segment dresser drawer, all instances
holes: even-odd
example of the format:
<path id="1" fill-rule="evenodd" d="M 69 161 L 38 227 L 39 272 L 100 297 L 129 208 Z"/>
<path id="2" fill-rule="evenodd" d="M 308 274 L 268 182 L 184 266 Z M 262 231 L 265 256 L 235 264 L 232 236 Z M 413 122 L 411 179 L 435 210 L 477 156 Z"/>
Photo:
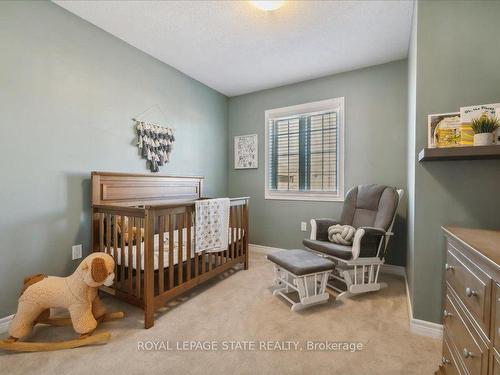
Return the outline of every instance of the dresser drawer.
<path id="1" fill-rule="evenodd" d="M 490 372 L 491 375 L 500 375 L 500 357 L 496 351 L 497 350 L 493 350 L 492 361 L 492 369 Z"/>
<path id="2" fill-rule="evenodd" d="M 445 332 L 451 340 L 457 349 L 457 353 L 467 370 L 472 375 L 486 374 L 488 359 L 488 346 L 479 338 L 478 333 L 474 331 L 458 304 L 452 295 L 447 294 L 445 304 L 445 315 L 443 322 Z"/>
<path id="3" fill-rule="evenodd" d="M 448 243 L 447 262 L 445 266 L 446 270 L 446 279 L 481 327 L 485 333 L 489 333 L 489 327 L 491 299 L 490 295 L 491 287 L 491 279 L 467 258 L 460 253 L 451 243 Z"/>
<path id="4" fill-rule="evenodd" d="M 445 333 L 443 343 L 443 355 L 442 362 L 446 375 L 462 375 L 463 373 L 461 369 L 461 366 L 456 353 L 454 349 L 452 349 L 451 342 L 447 335 Z"/>
<path id="5" fill-rule="evenodd" d="M 493 318 L 493 334 L 492 332 L 493 338 L 494 346 L 500 353 L 500 284 L 496 283 L 495 283 L 494 287 L 495 287 L 494 299 L 495 307 L 495 314 Z"/>

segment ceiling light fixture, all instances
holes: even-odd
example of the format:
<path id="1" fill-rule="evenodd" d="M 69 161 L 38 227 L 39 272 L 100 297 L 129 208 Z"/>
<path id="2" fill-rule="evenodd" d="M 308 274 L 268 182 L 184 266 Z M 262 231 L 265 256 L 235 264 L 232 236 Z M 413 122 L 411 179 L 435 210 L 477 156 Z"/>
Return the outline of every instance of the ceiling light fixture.
<path id="1" fill-rule="evenodd" d="M 257 0 L 253 0 L 255 1 L 250 1 L 251 4 L 257 8 L 261 10 L 268 11 L 272 11 L 276 10 L 280 8 L 284 5 L 285 1 L 283 0 L 275 0 L 267 1 Z"/>

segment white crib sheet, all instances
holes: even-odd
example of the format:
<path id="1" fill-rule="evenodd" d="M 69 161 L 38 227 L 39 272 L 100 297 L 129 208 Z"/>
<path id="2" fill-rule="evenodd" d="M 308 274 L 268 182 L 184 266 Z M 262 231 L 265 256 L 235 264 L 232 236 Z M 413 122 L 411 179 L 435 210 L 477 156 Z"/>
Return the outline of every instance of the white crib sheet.
<path id="1" fill-rule="evenodd" d="M 117 250 L 117 258 L 116 260 L 118 265 L 122 265 L 122 252 L 124 259 L 124 266 L 129 267 L 129 256 L 128 258 L 129 247 L 125 246 L 123 253 L 119 247 Z M 155 234 L 154 239 L 154 270 L 159 270 L 159 234 Z M 169 258 L 168 254 L 169 244 L 169 234 L 167 231 L 164 235 L 164 251 L 163 260 L 164 268 L 169 267 Z M 178 239 L 178 230 L 174 230 L 174 237 L 173 265 L 178 265 L 178 250 L 179 246 Z M 184 227 L 182 239 L 184 239 L 183 243 L 182 258 L 183 262 L 187 260 L 187 252 L 186 248 L 187 244 L 187 231 Z M 133 269 L 137 269 L 137 244 L 132 247 L 132 265 Z M 140 260 L 141 270 L 144 270 L 145 265 L 144 258 L 144 241 L 141 241 L 141 249 Z M 191 229 L 191 259 L 195 258 L 194 235 L 194 231 Z M 244 232 L 241 228 L 237 230 L 236 238 L 231 240 L 234 242 L 240 239 Z M 114 248 L 110 246 L 110 255 L 114 257 Z M 229 232 L 231 232 L 232 228 L 229 228 Z M 231 246 L 231 241 L 228 245 Z"/>

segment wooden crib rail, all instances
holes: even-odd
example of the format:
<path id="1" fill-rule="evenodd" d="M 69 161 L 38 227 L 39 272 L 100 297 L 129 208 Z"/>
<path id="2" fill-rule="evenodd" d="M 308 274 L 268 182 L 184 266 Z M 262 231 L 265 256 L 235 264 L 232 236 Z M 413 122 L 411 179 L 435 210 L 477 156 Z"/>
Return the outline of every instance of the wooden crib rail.
<path id="1" fill-rule="evenodd" d="M 154 210 L 167 209 L 182 208 L 191 207 L 194 209 L 195 204 L 195 200 L 190 200 L 186 201 L 178 201 L 166 203 L 149 204 L 142 207 L 148 209 L 156 209 Z M 233 198 L 229 198 L 231 207 L 232 206 L 248 204 L 250 197 L 237 197 Z M 204 197 L 199 199 L 201 200 L 211 199 L 212 198 Z"/>

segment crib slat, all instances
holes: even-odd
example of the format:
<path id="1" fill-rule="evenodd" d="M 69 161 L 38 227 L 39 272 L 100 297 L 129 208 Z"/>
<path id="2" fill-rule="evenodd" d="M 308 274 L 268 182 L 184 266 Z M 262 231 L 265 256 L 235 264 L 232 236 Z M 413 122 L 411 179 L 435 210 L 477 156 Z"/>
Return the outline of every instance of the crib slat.
<path id="1" fill-rule="evenodd" d="M 240 210 L 241 214 L 240 231 L 240 256 L 243 256 L 245 251 L 245 247 L 244 242 L 245 241 L 244 237 L 245 217 L 245 206 L 243 205 L 241 205 Z"/>
<path id="2" fill-rule="evenodd" d="M 241 206 L 236 206 L 236 217 L 237 223 L 236 225 L 237 229 L 236 236 L 237 242 L 236 240 L 237 257 L 241 256 L 241 210 Z"/>
<path id="3" fill-rule="evenodd" d="M 178 263 L 177 261 L 178 268 L 177 266 L 178 272 L 178 285 L 181 285 L 183 282 L 183 226 L 185 213 L 178 215 L 178 221 L 177 219 L 178 225 Z"/>
<path id="4" fill-rule="evenodd" d="M 247 210 L 246 212 L 247 207 L 244 203 L 241 208 L 242 212 L 241 238 L 242 244 L 242 253 L 241 255 L 245 257 L 245 266 L 246 264 L 246 252 L 247 254 L 246 239 L 247 219 Z"/>
<path id="5" fill-rule="evenodd" d="M 158 266 L 159 294 L 162 294 L 164 290 L 164 243 L 165 221 L 165 216 L 161 215 L 159 218 L 159 249 Z"/>
<path id="6" fill-rule="evenodd" d="M 234 239 L 234 255 L 237 259 L 238 258 L 240 254 L 240 249 L 239 230 L 240 230 L 238 213 L 238 206 L 234 206 L 234 230 L 235 234 Z"/>
<path id="7" fill-rule="evenodd" d="M 131 294 L 133 293 L 133 226 L 134 218 L 132 217 L 128 217 L 128 248 L 127 246 L 128 252 L 128 293 Z"/>
<path id="8" fill-rule="evenodd" d="M 191 208 L 188 208 L 186 215 L 185 214 L 186 220 L 186 255 L 187 253 L 186 260 L 186 280 L 189 281 L 191 280 L 191 271 L 192 273 L 191 266 L 191 233 L 192 221 Z"/>
<path id="9" fill-rule="evenodd" d="M 136 217 L 135 221 L 136 233 L 135 240 L 136 238 L 136 287 L 135 294 L 139 299 L 141 296 L 141 273 L 142 267 L 141 260 L 143 257 L 141 229 L 142 225 L 142 219 Z"/>
<path id="10" fill-rule="evenodd" d="M 118 255 L 118 228 L 117 221 L 119 216 L 115 215 L 114 215 L 113 236 L 113 256 L 115 264 L 114 270 L 115 278 L 114 276 L 113 286 L 116 290 L 117 287 L 118 281 L 118 259 L 117 261 Z"/>
<path id="11" fill-rule="evenodd" d="M 244 238 L 244 246 L 245 258 L 245 262 L 244 266 L 247 270 L 249 266 L 249 247 L 248 249 L 249 241 L 249 215 L 248 200 L 244 205 L 244 224 L 243 228 L 244 232 L 243 234 Z"/>
<path id="12" fill-rule="evenodd" d="M 243 235 L 244 221 L 244 207 L 242 204 L 240 207 L 240 224 L 239 228 L 240 246 L 240 256 L 243 256 L 244 254 L 244 239 Z"/>
<path id="13" fill-rule="evenodd" d="M 204 250 L 201 254 L 201 274 L 205 273 L 208 269 L 208 263 L 207 259 L 208 259 L 207 255 L 205 251 Z"/>
<path id="14" fill-rule="evenodd" d="M 228 260 L 228 253 L 230 241 L 229 243 L 229 237 L 228 238 L 228 246 L 222 253 L 222 262 L 223 264 L 227 262 Z M 228 232 L 226 235 L 229 236 L 229 234 Z"/>
<path id="15" fill-rule="evenodd" d="M 121 216 L 121 236 L 120 257 L 120 289 L 123 290 L 125 289 L 125 248 L 126 242 L 125 244 L 124 229 L 124 223 L 125 217 Z"/>
<path id="16" fill-rule="evenodd" d="M 197 277 L 199 273 L 199 254 L 195 252 L 194 255 L 194 277 Z"/>
<path id="17" fill-rule="evenodd" d="M 175 215 L 171 214 L 170 213 L 168 217 L 169 221 L 169 240 L 168 257 L 169 261 L 168 265 L 169 271 L 169 289 L 172 289 L 174 286 L 174 262 L 173 258 L 174 242 L 174 219 Z"/>
<path id="18" fill-rule="evenodd" d="M 104 252 L 104 237 L 105 233 L 104 228 L 104 218 L 105 214 L 104 213 L 100 213 L 102 214 L 99 214 L 99 250 L 100 252 Z"/>
<path id="19" fill-rule="evenodd" d="M 231 207 L 230 212 L 230 217 L 231 237 L 231 259 L 234 260 L 235 256 L 235 240 L 236 242 L 235 233 L 235 207 Z"/>
<path id="20" fill-rule="evenodd" d="M 110 214 L 106 214 L 106 253 L 109 254 L 110 254 L 111 241 L 111 216 Z"/>

